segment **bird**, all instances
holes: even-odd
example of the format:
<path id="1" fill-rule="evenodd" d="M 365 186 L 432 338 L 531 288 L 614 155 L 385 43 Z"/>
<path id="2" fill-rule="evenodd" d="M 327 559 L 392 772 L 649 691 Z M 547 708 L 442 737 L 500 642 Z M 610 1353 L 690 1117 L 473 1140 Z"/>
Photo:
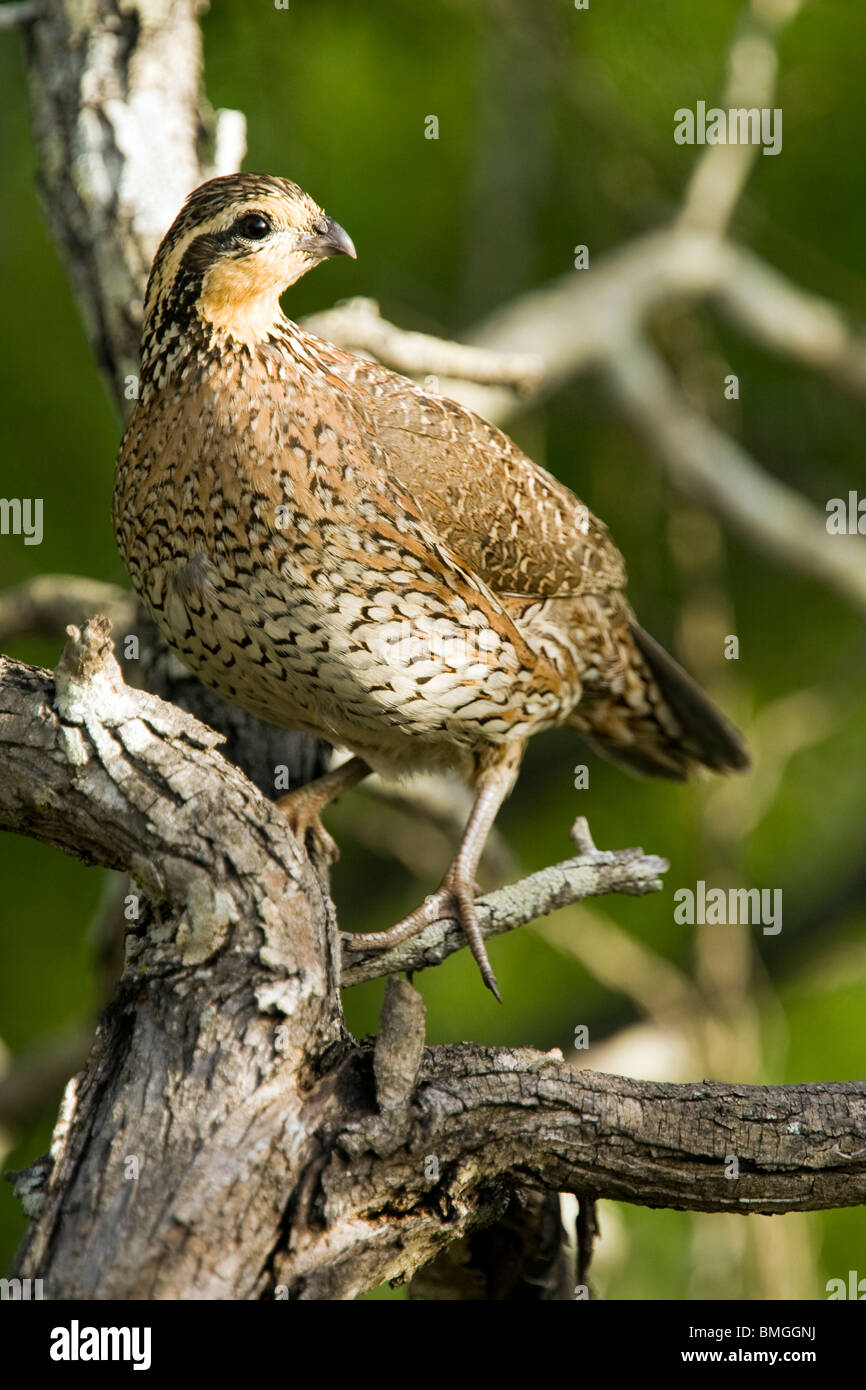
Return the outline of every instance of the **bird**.
<path id="1" fill-rule="evenodd" d="M 459 921 L 487 988 L 501 998 L 479 925 L 475 876 L 487 836 L 516 779 L 528 739 L 544 730 L 567 725 L 594 750 L 630 772 L 681 781 L 702 768 L 725 774 L 750 766 L 744 738 L 694 681 L 638 623 L 626 594 L 625 564 L 605 525 L 566 486 L 528 457 L 497 427 L 455 401 L 309 333 L 283 313 L 279 298 L 324 259 L 357 256 L 349 234 L 294 182 L 269 174 L 237 173 L 210 179 L 192 191 L 157 249 L 145 292 L 138 394 L 117 455 L 113 505 L 116 540 L 133 584 L 167 643 L 202 682 L 230 702 L 278 726 L 307 732 L 349 751 L 348 760 L 277 802 L 296 834 L 329 859 L 337 850 L 320 819 L 328 804 L 373 771 L 398 777 L 417 770 L 449 771 L 464 779 L 475 794 L 462 837 L 438 890 L 392 928 L 363 935 L 364 946 L 385 950 L 445 916 Z"/>

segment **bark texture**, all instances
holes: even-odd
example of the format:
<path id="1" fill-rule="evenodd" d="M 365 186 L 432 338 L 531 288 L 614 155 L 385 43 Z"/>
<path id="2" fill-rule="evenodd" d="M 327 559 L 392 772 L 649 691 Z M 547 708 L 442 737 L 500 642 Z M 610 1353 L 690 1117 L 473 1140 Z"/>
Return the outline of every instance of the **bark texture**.
<path id="1" fill-rule="evenodd" d="M 41 1277 L 51 1298 L 351 1298 L 386 1279 L 405 1278 L 459 1238 L 498 1222 L 463 1277 L 491 1277 L 490 1241 L 515 1240 L 515 1212 L 527 1207 L 526 1188 L 705 1211 L 771 1212 L 851 1205 L 866 1199 L 866 1085 L 858 1083 L 781 1087 L 652 1084 L 576 1070 L 558 1054 L 473 1046 L 423 1047 L 423 1006 L 411 985 L 391 983 L 376 1045 L 357 1045 L 342 1027 L 339 999 L 340 941 L 327 891 L 277 810 L 217 749 L 218 735 L 176 707 L 125 685 L 110 649 L 108 623 L 98 618 L 71 638 L 53 675 L 5 658 L 0 663 L 0 826 L 36 836 L 80 858 L 129 873 L 127 957 L 120 987 L 101 1021 L 87 1066 L 68 1087 L 50 1158 L 19 1179 L 33 1221 L 15 1267 L 20 1277 Z M 550 1239 L 550 1211 L 541 1205 L 534 1240 Z M 559 1253 L 544 1266 L 562 1287 Z M 640 873 L 643 862 L 632 854 L 621 867 Z"/>

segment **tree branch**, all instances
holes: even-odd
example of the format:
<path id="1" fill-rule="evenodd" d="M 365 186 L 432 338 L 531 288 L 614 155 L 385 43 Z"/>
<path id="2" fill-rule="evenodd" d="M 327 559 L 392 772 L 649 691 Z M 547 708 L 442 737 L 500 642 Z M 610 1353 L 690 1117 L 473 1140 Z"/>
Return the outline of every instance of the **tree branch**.
<path id="1" fill-rule="evenodd" d="M 124 380 L 137 376 L 143 291 L 156 246 L 188 193 L 213 172 L 207 148 L 214 148 L 218 125 L 200 90 L 201 37 L 197 22 L 202 0 L 139 0 L 133 11 L 118 5 L 116 0 L 95 0 L 84 9 L 68 0 L 41 7 L 38 20 L 27 29 L 32 125 L 45 208 L 56 243 L 62 252 L 87 332 L 118 409 L 123 413 L 130 403 Z M 228 146 L 238 162 L 244 151 L 236 114 L 224 128 L 219 151 L 224 173 Z"/>
<path id="2" fill-rule="evenodd" d="M 95 617 L 80 634 L 74 627 L 52 682 L 49 673 L 0 657 L 0 763 L 6 769 L 0 793 L 0 828 L 17 829 L 93 863 L 126 871 L 158 901 L 173 901 L 163 865 L 168 861 L 207 863 L 213 852 L 203 858 L 202 837 L 218 837 L 224 813 L 215 828 L 209 825 L 210 810 L 221 805 L 248 816 L 251 832 L 279 857 L 288 831 L 282 816 L 216 751 L 222 737 L 174 705 L 125 684 L 110 648 L 108 620 Z M 613 891 L 636 895 L 658 890 L 666 862 L 639 850 L 600 852 L 590 842 L 585 822 L 579 822 L 581 851 L 576 858 L 541 871 L 479 900 L 482 931 L 490 936 L 508 932 L 564 905 Z M 345 933 L 342 985 L 435 965 L 466 944 L 458 923 L 446 920 L 431 924 L 423 934 L 387 952 L 364 950 L 362 938 Z M 222 887 L 210 885 L 205 895 L 220 894 Z"/>
<path id="3" fill-rule="evenodd" d="M 275 1281 L 303 1299 L 353 1298 L 367 1286 L 411 1272 L 468 1231 L 503 1214 L 515 1178 L 555 1190 L 658 1207 L 747 1214 L 857 1205 L 866 1198 L 866 1083 L 848 1083 L 777 1087 L 734 1086 L 708 1082 L 685 1086 L 655 1084 L 575 1070 L 552 1054 L 461 1045 L 426 1050 L 416 1093 L 399 1130 L 394 1115 L 359 1114 L 335 1139 L 304 1205 L 321 1221 L 306 1246 L 274 1260 Z M 357 1055 L 350 1062 L 358 1088 L 364 1069 Z"/>
<path id="4" fill-rule="evenodd" d="M 866 611 L 866 544 L 859 535 L 829 535 L 824 517 L 805 499 L 761 470 L 738 444 L 689 403 L 659 355 L 641 338 L 633 337 L 607 366 L 613 390 L 628 415 L 666 462 L 667 472 L 683 493 L 705 504 L 766 553 L 822 583 L 859 608 Z"/>
<path id="5" fill-rule="evenodd" d="M 543 869 L 513 884 L 477 898 L 480 929 L 485 939 L 508 932 L 570 904 L 614 892 L 638 897 L 662 889 L 660 875 L 668 869 L 667 861 L 636 848 L 614 852 L 597 850 L 589 842 L 576 857 Z M 342 934 L 343 958 L 342 982 L 344 986 L 400 971 L 412 972 L 439 964 L 451 954 L 465 946 L 465 938 L 457 920 L 445 919 L 430 924 L 423 932 L 386 952 L 364 950 L 363 935 Z"/>
<path id="6" fill-rule="evenodd" d="M 537 385 L 544 369 L 540 357 L 491 350 L 402 329 L 382 318 L 376 301 L 368 298 L 355 298 L 343 302 L 329 310 L 304 318 L 304 326 L 308 331 L 362 355 L 370 355 L 391 368 L 407 375 L 419 377 L 432 375 L 478 383 L 507 385 L 525 393 Z"/>
<path id="7" fill-rule="evenodd" d="M 40 8 L 35 0 L 20 0 L 20 3 L 5 3 L 0 10 L 0 32 L 9 31 L 15 28 L 28 26 L 36 20 L 40 12 Z"/>
<path id="8" fill-rule="evenodd" d="M 86 860 L 128 870 L 134 878 L 125 971 L 84 1073 L 70 1088 L 55 1138 L 53 1169 L 26 1179 L 27 1198 L 37 1215 L 18 1261 L 22 1277 L 50 1276 L 51 1297 L 260 1297 L 282 1284 L 292 1297 L 343 1298 L 419 1267 L 455 1238 L 501 1215 L 515 1184 L 701 1210 L 801 1210 L 863 1201 L 866 1194 L 866 1086 L 760 1087 L 668 1087 L 576 1072 L 559 1058 L 467 1047 L 425 1050 L 416 991 L 397 985 L 375 1055 L 353 1046 L 341 1031 L 337 987 L 339 950 L 330 904 L 277 809 L 216 751 L 217 735 L 177 708 L 124 685 L 109 647 L 107 622 L 97 619 L 72 634 L 54 676 L 6 658 L 0 664 L 0 825 L 30 833 Z M 488 928 L 505 931 L 555 904 L 594 891 L 647 891 L 663 865 L 651 856 L 598 854 L 578 822 L 578 857 L 487 899 Z M 423 942 L 424 953 L 454 949 L 447 926 L 439 943 Z M 724 1176 L 730 1153 L 741 1163 L 737 1183 Z M 384 956 L 363 978 L 399 967 Z M 165 1096 L 171 1096 L 171 1126 L 165 1127 Z"/>

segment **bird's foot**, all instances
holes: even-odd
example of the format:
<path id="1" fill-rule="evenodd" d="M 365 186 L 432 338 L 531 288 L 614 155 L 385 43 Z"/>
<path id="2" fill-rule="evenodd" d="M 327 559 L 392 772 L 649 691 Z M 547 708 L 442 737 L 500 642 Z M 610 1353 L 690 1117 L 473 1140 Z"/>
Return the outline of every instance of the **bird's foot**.
<path id="1" fill-rule="evenodd" d="M 339 857 L 339 849 L 335 841 L 325 828 L 320 817 L 321 802 L 319 797 L 308 793 L 307 788 L 302 787 L 279 799 L 276 804 L 285 816 L 294 835 L 314 857 L 329 863 L 335 862 Z"/>
<path id="2" fill-rule="evenodd" d="M 387 950 L 417 935 L 433 922 L 450 918 L 458 922 L 466 936 L 484 982 L 499 1002 L 502 1002 L 496 979 L 488 958 L 478 919 L 475 897 L 478 890 L 475 882 L 452 867 L 438 890 L 430 895 L 415 909 L 388 931 L 361 934 L 357 939 L 359 944 L 375 950 Z"/>
<path id="3" fill-rule="evenodd" d="M 296 837 L 318 858 L 331 864 L 339 858 L 339 847 L 321 823 L 321 813 L 325 808 L 369 774 L 370 766 L 358 757 L 352 757 L 332 770 L 281 798 L 276 804 L 286 817 Z"/>

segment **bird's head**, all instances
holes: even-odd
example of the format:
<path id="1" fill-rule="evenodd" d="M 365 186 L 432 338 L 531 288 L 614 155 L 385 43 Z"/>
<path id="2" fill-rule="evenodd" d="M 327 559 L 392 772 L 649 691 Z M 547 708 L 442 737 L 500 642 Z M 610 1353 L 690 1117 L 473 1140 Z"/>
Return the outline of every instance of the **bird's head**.
<path id="1" fill-rule="evenodd" d="M 279 317 L 279 295 L 322 260 L 343 254 L 355 258 L 356 252 L 349 235 L 297 185 L 285 179 L 259 174 L 242 173 L 211 179 L 193 190 L 159 247 L 152 268 L 145 298 L 145 333 L 160 320 L 163 328 L 194 314 L 204 323 L 231 333 L 235 340 L 253 342 L 263 337 Z"/>

